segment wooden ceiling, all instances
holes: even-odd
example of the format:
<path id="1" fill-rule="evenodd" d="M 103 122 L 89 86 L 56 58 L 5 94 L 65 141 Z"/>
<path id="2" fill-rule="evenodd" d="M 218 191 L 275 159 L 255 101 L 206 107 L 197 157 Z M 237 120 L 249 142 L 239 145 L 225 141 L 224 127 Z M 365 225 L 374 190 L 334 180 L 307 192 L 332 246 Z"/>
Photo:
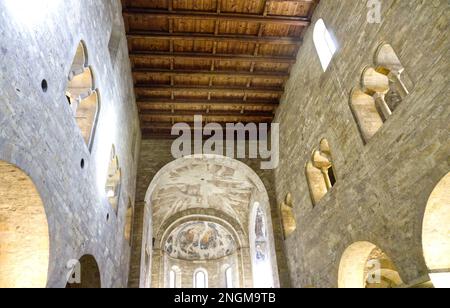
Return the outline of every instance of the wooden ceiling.
<path id="1" fill-rule="evenodd" d="M 295 62 L 306 29 L 310 24 L 311 17 L 319 0 L 122 0 L 123 10 L 137 101 L 140 113 L 141 125 L 144 138 L 169 138 L 172 124 L 181 122 L 192 123 L 195 115 L 202 115 L 205 123 L 271 123 L 284 90 L 284 86 L 289 77 L 291 68 Z"/>

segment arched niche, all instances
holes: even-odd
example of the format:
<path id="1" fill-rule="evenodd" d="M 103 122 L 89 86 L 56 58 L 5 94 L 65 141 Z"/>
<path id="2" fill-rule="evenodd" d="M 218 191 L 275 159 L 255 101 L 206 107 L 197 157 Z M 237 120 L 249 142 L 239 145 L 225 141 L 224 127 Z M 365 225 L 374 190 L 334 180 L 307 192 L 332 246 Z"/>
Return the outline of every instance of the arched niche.
<path id="1" fill-rule="evenodd" d="M 84 42 L 80 42 L 77 47 L 77 48 L 73 61 L 69 75 L 69 80 L 73 80 L 74 76 L 78 75 L 84 71 L 88 64 L 87 54 Z"/>
<path id="2" fill-rule="evenodd" d="M 396 106 L 390 105 L 387 98 L 388 93 L 390 93 L 391 89 L 389 77 L 372 67 L 368 67 L 363 70 L 361 81 L 361 86 L 364 92 L 373 97 L 375 102 L 375 106 L 378 112 L 382 118 L 383 122 L 387 121 L 392 114 Z"/>
<path id="3" fill-rule="evenodd" d="M 109 164 L 108 171 L 107 180 L 105 186 L 105 192 L 109 202 L 116 216 L 118 213 L 121 189 L 121 169 L 119 163 L 119 159 L 116 153 L 115 145 L 112 145 Z"/>
<path id="4" fill-rule="evenodd" d="M 66 92 L 68 97 L 71 99 L 69 103 L 73 104 L 77 101 L 80 101 L 90 96 L 94 88 L 94 82 L 92 70 L 90 67 L 86 67 L 76 75 L 75 75 L 69 80 Z"/>
<path id="5" fill-rule="evenodd" d="M 399 57 L 392 46 L 387 43 L 381 43 L 377 49 L 375 53 L 375 63 L 380 71 L 387 75 L 391 81 L 391 86 L 394 86 L 401 96 L 408 96 L 414 87 L 414 84 L 411 79 L 408 75 Z"/>
<path id="6" fill-rule="evenodd" d="M 350 105 L 360 130 L 362 136 L 365 142 L 368 142 L 378 131 L 383 125 L 383 119 L 380 114 L 376 106 L 374 98 L 368 94 L 364 92 L 358 88 L 354 88 L 351 93 L 350 98 Z"/>
<path id="7" fill-rule="evenodd" d="M 409 77 L 398 56 L 391 45 L 386 43 L 380 44 L 375 53 L 374 60 L 375 65 L 366 67 L 361 74 L 360 86 L 353 89 L 350 96 L 350 106 L 357 122 L 363 139 L 367 143 L 390 117 L 397 108 L 410 93 L 414 87 L 414 84 Z"/>
<path id="8" fill-rule="evenodd" d="M 292 195 L 289 193 L 280 207 L 282 222 L 283 229 L 284 233 L 284 238 L 286 239 L 296 231 L 297 225 L 294 213 Z"/>
<path id="9" fill-rule="evenodd" d="M 49 265 L 49 248 L 50 244 L 48 224 L 43 202 L 33 182 L 27 174 L 17 167 L 4 161 L 0 161 L 0 288 L 46 288 Z"/>
<path id="10" fill-rule="evenodd" d="M 94 75 L 92 69 L 88 64 L 88 61 L 85 43 L 80 42 L 77 48 L 68 77 L 68 82 L 66 90 L 66 94 L 67 100 L 72 110 L 77 124 L 80 129 L 83 138 L 89 150 L 91 151 L 98 117 L 100 108 L 99 91 L 95 88 Z"/>
<path id="11" fill-rule="evenodd" d="M 423 252 L 433 285 L 438 288 L 444 287 L 450 289 L 450 173 L 448 173 L 435 187 L 429 198 L 426 209 L 423 222 L 422 238 Z"/>
<path id="12" fill-rule="evenodd" d="M 101 288 L 101 276 L 99 267 L 97 262 L 94 256 L 90 255 L 83 255 L 78 262 L 74 264 L 74 268 L 71 276 L 65 288 L 72 289 L 94 289 Z"/>
<path id="13" fill-rule="evenodd" d="M 369 242 L 362 241 L 354 243 L 346 249 L 341 258 L 338 277 L 338 284 L 339 288 L 391 288 L 399 286 L 403 284 L 402 280 L 396 269 L 394 264 L 390 258 L 379 248 L 375 245 Z"/>
<path id="14" fill-rule="evenodd" d="M 99 96 L 97 91 L 93 91 L 86 99 L 81 100 L 76 111 L 76 121 L 81 131 L 84 140 L 87 145 L 92 144 L 92 140 L 94 137 L 95 132 L 95 128 L 98 116 L 99 108 Z"/>
<path id="15" fill-rule="evenodd" d="M 331 149 L 327 139 L 322 139 L 318 150 L 313 151 L 310 161 L 307 162 L 305 169 L 306 176 L 308 183 L 313 204 L 316 205 L 333 187 L 336 183 L 336 176 L 332 159 Z"/>
<path id="16" fill-rule="evenodd" d="M 134 211 L 134 207 L 131 200 L 129 200 L 126 215 L 125 220 L 125 224 L 124 235 L 125 239 L 128 243 L 131 248 L 132 242 L 133 225 Z"/>

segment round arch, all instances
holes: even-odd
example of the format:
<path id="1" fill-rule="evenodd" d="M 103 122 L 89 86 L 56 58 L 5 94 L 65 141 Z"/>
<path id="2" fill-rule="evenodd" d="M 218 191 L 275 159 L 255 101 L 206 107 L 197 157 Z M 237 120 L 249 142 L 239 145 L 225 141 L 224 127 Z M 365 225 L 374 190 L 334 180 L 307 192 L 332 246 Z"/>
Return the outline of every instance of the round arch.
<path id="1" fill-rule="evenodd" d="M 67 283 L 66 288 L 71 289 L 96 289 L 101 288 L 101 275 L 99 267 L 97 262 L 94 256 L 90 255 L 85 255 L 80 258 L 78 262 L 75 262 L 74 267 L 72 274 Z"/>
<path id="2" fill-rule="evenodd" d="M 441 287 L 450 288 L 450 172 L 439 181 L 428 199 L 423 221 L 422 234 L 422 240 L 423 252 L 425 260 L 432 282 L 435 287 Z"/>
<path id="3" fill-rule="evenodd" d="M 0 160 L 0 283 L 0 288 L 46 288 L 49 268 L 50 250 L 50 238 L 48 221 L 43 201 L 34 182 L 22 169 L 8 162 Z"/>
<path id="4" fill-rule="evenodd" d="M 166 165 L 156 174 L 148 188 L 146 194 L 145 199 L 146 205 L 151 204 L 151 197 L 157 186 L 161 178 L 172 170 L 188 165 L 193 160 L 211 161 L 231 168 L 238 169 L 246 175 L 249 179 L 255 186 L 259 192 L 264 193 L 268 201 L 268 196 L 267 191 L 262 181 L 256 173 L 247 165 L 237 160 L 224 156 L 217 155 L 211 154 L 203 154 L 201 155 L 192 155 L 181 158 L 171 162 Z"/>
<path id="5" fill-rule="evenodd" d="M 338 288 L 384 288 L 395 287 L 403 284 L 402 280 L 390 258 L 377 246 L 371 242 L 363 241 L 353 243 L 347 248 L 343 254 L 340 261 L 338 277 Z"/>
<path id="6" fill-rule="evenodd" d="M 154 243 L 159 246 L 164 234 L 158 233 L 155 238 L 151 238 L 152 233 L 149 227 L 153 221 L 152 197 L 157 189 L 159 184 L 165 176 L 176 170 L 187 167 L 194 162 L 197 164 L 205 163 L 221 165 L 226 168 L 237 170 L 246 178 L 253 188 L 252 198 L 260 203 L 266 209 L 266 213 L 271 213 L 270 209 L 268 193 L 262 181 L 256 173 L 248 166 L 242 162 L 228 157 L 210 154 L 194 155 L 184 157 L 173 161 L 163 167 L 159 171 L 154 177 L 148 188 L 145 199 L 144 218 L 144 232 L 142 240 L 142 247 L 148 247 L 149 243 Z M 149 285 L 147 277 L 151 269 L 145 267 L 144 262 L 141 262 L 141 272 L 140 283 L 141 287 L 148 287 Z M 239 223 L 233 225 L 232 221 L 228 221 L 228 225 L 232 224 L 235 234 L 236 230 L 242 244 L 242 235 L 245 235 L 245 240 L 248 244 L 248 233 L 245 231 L 241 232 L 242 226 L 236 228 Z M 276 281 L 275 286 L 279 285 L 278 278 L 278 271 L 274 247 L 273 252 L 274 276 L 276 276 Z M 267 215 L 267 221 L 272 231 L 272 224 L 271 215 Z M 248 203 L 248 209 L 250 214 L 254 201 Z M 145 252 L 143 248 L 140 260 L 145 261 Z M 273 232 L 269 232 L 272 242 L 274 241 Z M 171 219 L 170 217 L 161 223 L 164 224 Z M 247 221 L 250 217 L 244 218 Z M 153 245 L 149 249 L 153 249 Z M 246 222 L 246 229 L 248 222 Z"/>

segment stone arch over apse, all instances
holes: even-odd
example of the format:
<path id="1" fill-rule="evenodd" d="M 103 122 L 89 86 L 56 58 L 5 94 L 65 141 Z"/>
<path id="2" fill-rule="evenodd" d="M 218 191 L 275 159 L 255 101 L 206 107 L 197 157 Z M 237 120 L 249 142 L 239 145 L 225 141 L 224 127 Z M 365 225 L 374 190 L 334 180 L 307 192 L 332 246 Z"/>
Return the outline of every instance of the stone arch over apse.
<path id="1" fill-rule="evenodd" d="M 245 226 L 240 228 L 247 230 L 250 218 L 250 211 L 253 204 L 257 202 L 266 209 L 266 213 L 270 213 L 270 207 L 268 193 L 263 183 L 259 177 L 250 167 L 239 161 L 227 157 L 216 155 L 192 155 L 176 160 L 163 167 L 156 175 L 148 188 L 145 200 L 144 221 L 144 230 L 142 247 L 148 247 L 153 241 L 152 234 L 152 229 L 148 225 L 158 226 L 163 225 L 163 222 L 177 213 L 172 213 L 168 214 L 162 219 L 158 217 L 157 209 L 154 208 L 157 200 L 155 196 L 158 194 L 158 186 L 167 179 L 168 176 L 187 171 L 192 170 L 193 166 L 205 166 L 205 179 L 197 177 L 191 179 L 196 183 L 201 180 L 212 181 L 208 176 L 214 172 L 225 177 L 231 174 L 235 171 L 233 179 L 245 180 L 244 185 L 239 185 L 234 194 L 244 195 L 249 198 L 245 202 L 245 206 L 248 212 L 239 214 L 233 213 L 232 209 L 222 204 L 227 202 L 220 202 L 215 206 L 213 203 L 208 209 L 218 210 L 227 215 L 233 217 L 237 217 L 240 224 L 244 221 Z M 150 269 L 145 266 L 144 262 L 141 262 L 141 268 L 140 283 L 141 287 L 148 287 L 151 285 L 146 282 Z M 270 236 L 273 244 L 273 230 L 271 217 L 269 214 L 267 219 Z M 274 258 L 274 273 L 276 273 L 276 286 L 279 286 L 278 269 Z M 180 207 L 178 213 L 195 207 Z M 140 260 L 145 260 L 144 248 Z M 248 231 L 244 231 L 245 237 L 248 242 Z M 185 192 L 189 192 L 190 187 L 185 186 Z M 221 195 L 216 190 L 215 195 Z M 176 195 L 172 190 L 171 195 Z M 201 208 L 201 202 L 197 208 Z M 158 232 L 154 232 L 156 237 Z M 169 200 L 172 205 L 173 201 Z M 159 243 L 155 240 L 155 244 Z M 273 253 L 275 259 L 275 251 Z"/>
<path id="2" fill-rule="evenodd" d="M 40 169 L 27 151 L 0 138 L 0 211 L 1 221 L 0 230 L 1 246 L 8 252 L 0 252 L 0 287 L 15 288 L 23 288 L 34 287 L 43 288 L 48 286 L 53 275 L 55 262 L 52 258 L 52 237 L 54 228 L 50 208 L 49 195 L 45 188 L 43 181 L 39 180 Z M 20 194 L 13 189 L 20 185 Z"/>
<path id="3" fill-rule="evenodd" d="M 236 247 L 236 270 L 237 268 L 235 287 L 243 287 L 245 284 L 245 277 L 251 277 L 251 271 L 245 268 L 244 265 L 245 252 L 241 251 L 244 248 L 249 246 L 248 235 L 234 218 L 228 217 L 222 213 L 212 210 L 194 209 L 183 212 L 181 212 L 168 220 L 161 229 L 161 231 L 156 236 L 154 241 L 155 245 L 154 249 L 163 252 L 168 239 L 178 228 L 188 224 L 198 222 L 218 225 L 231 235 Z M 168 273 L 171 266 L 168 267 L 167 256 L 164 256 L 163 260 L 164 274 Z M 166 275 L 160 275 L 159 284 L 161 286 L 167 285 L 164 281 Z"/>

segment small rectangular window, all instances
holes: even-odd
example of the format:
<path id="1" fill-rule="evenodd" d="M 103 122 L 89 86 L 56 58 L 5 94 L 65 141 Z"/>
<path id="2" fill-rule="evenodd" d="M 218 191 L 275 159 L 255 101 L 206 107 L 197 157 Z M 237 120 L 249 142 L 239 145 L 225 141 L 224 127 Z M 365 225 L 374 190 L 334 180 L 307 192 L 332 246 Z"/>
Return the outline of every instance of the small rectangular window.
<path id="1" fill-rule="evenodd" d="M 337 47 L 330 33 L 326 27 L 324 21 L 320 18 L 316 23 L 314 29 L 314 42 L 321 64 L 324 71 L 326 71 L 330 64 L 333 57 L 337 50 Z"/>

